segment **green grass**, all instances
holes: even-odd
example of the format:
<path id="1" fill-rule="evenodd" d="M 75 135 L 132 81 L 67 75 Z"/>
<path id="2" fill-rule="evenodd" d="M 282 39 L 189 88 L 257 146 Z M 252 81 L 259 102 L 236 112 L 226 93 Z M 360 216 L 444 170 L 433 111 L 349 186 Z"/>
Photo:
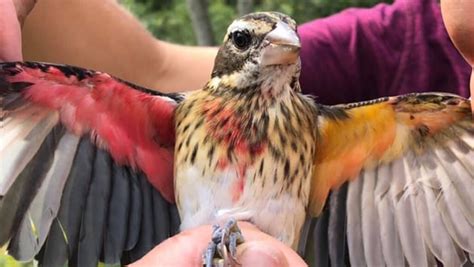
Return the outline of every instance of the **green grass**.
<path id="1" fill-rule="evenodd" d="M 12 257 L 8 255 L 5 248 L 0 248 L 0 267 L 37 267 L 37 265 L 38 265 L 36 261 L 26 262 L 19 262 L 17 261 Z M 109 264 L 100 263 L 99 262 L 98 267 L 120 267 L 120 264 L 111 265 Z"/>
<path id="2" fill-rule="evenodd" d="M 0 267 L 34 267 L 38 265 L 33 261 L 31 262 L 19 262 L 15 260 L 15 259 L 7 254 L 5 248 L 0 248 Z"/>

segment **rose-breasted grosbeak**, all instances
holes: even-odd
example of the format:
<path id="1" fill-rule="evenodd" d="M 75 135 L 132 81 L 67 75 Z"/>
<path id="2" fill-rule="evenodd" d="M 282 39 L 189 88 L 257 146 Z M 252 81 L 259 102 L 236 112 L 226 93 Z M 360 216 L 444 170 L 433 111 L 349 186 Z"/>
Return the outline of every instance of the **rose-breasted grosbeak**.
<path id="1" fill-rule="evenodd" d="M 175 194 L 183 229 L 217 221 L 220 217 L 251 221 L 270 234 L 279 238 L 285 243 L 296 248 L 300 230 L 305 219 L 306 209 L 309 200 L 310 184 L 317 139 L 317 110 L 312 100 L 300 93 L 298 79 L 300 66 L 298 54 L 301 45 L 295 31 L 296 25 L 292 19 L 277 13 L 262 13 L 245 16 L 231 24 L 217 57 L 211 79 L 203 90 L 191 93 L 176 110 Z"/>
<path id="2" fill-rule="evenodd" d="M 319 266 L 330 264 L 377 265 L 430 265 L 438 260 L 448 266 L 461 264 L 474 255 L 474 178 L 474 127 L 468 101 L 460 97 L 441 93 L 413 94 L 339 106 L 324 106 L 301 94 L 298 79 L 300 67 L 299 54 L 300 45 L 294 20 L 282 14 L 262 12 L 244 16 L 231 24 L 217 56 L 212 76 L 205 88 L 185 96 L 158 93 L 127 83 L 103 73 L 73 67 L 35 63 L 2 63 L 0 67 L 1 119 L 0 146 L 2 166 L 0 173 L 0 245 L 9 242 L 9 252 L 19 259 L 31 259 L 36 253 L 44 264 L 60 264 L 95 265 L 99 259 L 107 263 L 132 261 L 145 253 L 154 245 L 175 232 L 174 209 L 169 203 L 176 200 L 182 229 L 233 219 L 249 221 L 296 250 L 299 242 L 309 262 Z M 241 241 L 232 220 L 220 239 L 231 248 L 219 247 L 218 252 L 225 253 Z M 308 215 L 318 218 L 303 225 Z"/>

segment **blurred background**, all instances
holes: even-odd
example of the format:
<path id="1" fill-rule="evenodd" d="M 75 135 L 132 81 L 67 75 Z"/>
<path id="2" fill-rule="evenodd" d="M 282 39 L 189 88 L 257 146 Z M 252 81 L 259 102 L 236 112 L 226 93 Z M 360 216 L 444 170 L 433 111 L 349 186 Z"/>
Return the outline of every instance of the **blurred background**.
<path id="1" fill-rule="evenodd" d="M 182 44 L 216 45 L 220 43 L 227 27 L 236 17 L 255 11 L 279 11 L 291 16 L 300 24 L 318 18 L 327 16 L 350 7 L 369 7 L 382 2 L 390 3 L 394 0 L 211 0 L 119 0 L 122 4 L 138 17 L 151 32 L 160 39 Z"/>
<path id="2" fill-rule="evenodd" d="M 370 7 L 382 2 L 390 3 L 394 0 L 212 0 L 117 0 L 133 13 L 145 26 L 151 33 L 160 39 L 175 43 L 193 45 L 216 45 L 220 44 L 227 27 L 237 17 L 255 11 L 279 11 L 291 16 L 300 24 L 318 18 L 325 17 L 351 7 Z M 35 262 L 21 263 L 6 255 L 6 248 L 0 248 L 0 267 L 17 267 L 36 266 Z"/>

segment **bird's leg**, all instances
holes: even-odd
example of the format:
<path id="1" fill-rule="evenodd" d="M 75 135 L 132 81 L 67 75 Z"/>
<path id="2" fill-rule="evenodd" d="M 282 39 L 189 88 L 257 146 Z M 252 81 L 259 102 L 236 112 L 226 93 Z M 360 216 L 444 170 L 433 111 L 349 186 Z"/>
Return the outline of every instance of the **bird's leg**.
<path id="1" fill-rule="evenodd" d="M 243 239 L 242 233 L 237 224 L 237 222 L 234 218 L 230 218 L 222 227 L 218 225 L 213 225 L 213 230 L 211 240 L 203 256 L 203 262 L 204 266 L 208 267 L 219 266 L 232 266 L 239 265 L 236 258 L 237 246 L 244 242 L 244 237 Z"/>

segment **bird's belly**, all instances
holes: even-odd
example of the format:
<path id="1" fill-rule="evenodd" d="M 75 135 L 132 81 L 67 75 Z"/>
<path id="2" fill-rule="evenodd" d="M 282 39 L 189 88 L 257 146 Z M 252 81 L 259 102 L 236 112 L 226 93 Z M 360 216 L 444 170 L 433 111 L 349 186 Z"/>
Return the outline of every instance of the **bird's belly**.
<path id="1" fill-rule="evenodd" d="M 250 102 L 230 101 L 213 96 L 207 101 L 195 101 L 189 99 L 178 108 L 176 118 L 177 126 L 175 156 L 175 187 L 176 201 L 182 221 L 181 229 L 187 229 L 205 224 L 222 223 L 230 217 L 240 220 L 250 221 L 263 231 L 277 238 L 295 248 L 305 218 L 309 197 L 310 184 L 316 146 L 314 111 L 309 107 L 309 102 L 295 94 L 287 94 L 284 98 L 250 113 Z M 203 114 L 197 117 L 188 114 Z"/>
<path id="2" fill-rule="evenodd" d="M 237 220 L 249 221 L 265 232 L 275 237 L 290 246 L 296 248 L 300 230 L 304 222 L 307 200 L 290 188 L 286 188 L 274 183 L 273 178 L 264 180 L 260 179 L 255 179 L 256 169 L 248 168 L 242 178 L 242 169 L 231 166 L 216 172 L 210 177 L 202 177 L 200 170 L 196 165 L 178 170 L 176 178 L 179 185 L 177 187 L 178 205 L 182 222 L 181 230 L 187 229 L 206 224 L 223 223 L 231 217 Z M 303 192 L 304 196 L 310 192 Z M 305 186 L 309 190 L 309 185 Z"/>

